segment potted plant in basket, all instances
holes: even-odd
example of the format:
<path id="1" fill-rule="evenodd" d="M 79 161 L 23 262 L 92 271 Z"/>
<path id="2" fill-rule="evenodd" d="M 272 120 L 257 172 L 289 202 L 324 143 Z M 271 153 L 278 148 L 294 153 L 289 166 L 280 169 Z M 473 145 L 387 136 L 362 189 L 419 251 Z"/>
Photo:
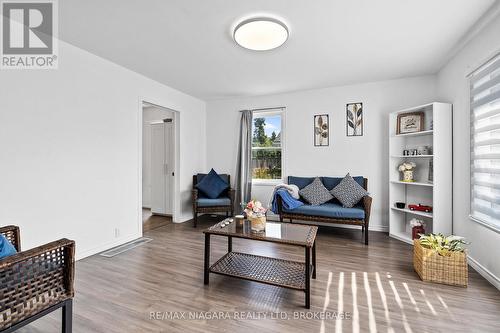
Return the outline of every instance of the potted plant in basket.
<path id="1" fill-rule="evenodd" d="M 450 235 L 446 237 L 441 234 L 432 234 L 420 235 L 420 238 L 414 240 L 414 267 L 420 278 L 424 281 L 434 282 L 452 285 L 467 286 L 468 278 L 467 255 L 463 245 L 468 244 L 463 237 Z"/>
<path id="2" fill-rule="evenodd" d="M 251 223 L 251 227 L 252 231 L 257 232 L 261 232 L 265 230 L 266 220 L 266 215 L 267 209 L 263 207 L 261 202 L 256 200 L 251 200 L 245 205 L 244 212 L 247 218 Z"/>

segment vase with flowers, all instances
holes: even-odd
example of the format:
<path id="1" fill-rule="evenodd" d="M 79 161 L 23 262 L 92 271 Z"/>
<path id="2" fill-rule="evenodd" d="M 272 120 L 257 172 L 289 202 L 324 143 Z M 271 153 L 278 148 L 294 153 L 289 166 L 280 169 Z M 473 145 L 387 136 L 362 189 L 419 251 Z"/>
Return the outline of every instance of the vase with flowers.
<path id="1" fill-rule="evenodd" d="M 412 240 L 414 239 L 418 239 L 420 234 L 425 234 L 425 228 L 424 230 L 425 223 L 424 221 L 416 218 L 414 218 L 410 220 L 410 225 L 412 228 Z"/>
<path id="2" fill-rule="evenodd" d="M 414 182 L 413 176 L 413 172 L 416 167 L 416 164 L 413 162 L 405 162 L 398 166 L 398 170 L 401 172 L 403 172 L 403 177 L 402 181 L 405 182 Z"/>
<path id="3" fill-rule="evenodd" d="M 244 210 L 246 217 L 250 221 L 251 227 L 252 232 L 261 232 L 265 231 L 266 221 L 266 215 L 267 209 L 263 207 L 262 202 L 255 200 L 251 200 L 245 205 Z"/>

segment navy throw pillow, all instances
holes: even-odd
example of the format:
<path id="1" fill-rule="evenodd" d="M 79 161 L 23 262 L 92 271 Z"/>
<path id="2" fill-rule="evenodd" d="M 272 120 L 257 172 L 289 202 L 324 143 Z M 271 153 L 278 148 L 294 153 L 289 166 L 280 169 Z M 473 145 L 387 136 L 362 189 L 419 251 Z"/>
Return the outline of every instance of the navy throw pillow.
<path id="1" fill-rule="evenodd" d="M 7 239 L 4 235 L 0 235 L 0 259 L 17 253 L 16 249 L 15 248 Z"/>
<path id="2" fill-rule="evenodd" d="M 214 199 L 218 198 L 221 193 L 229 187 L 226 181 L 221 178 L 214 169 L 210 169 L 212 170 L 196 185 L 196 188 L 209 198 Z"/>

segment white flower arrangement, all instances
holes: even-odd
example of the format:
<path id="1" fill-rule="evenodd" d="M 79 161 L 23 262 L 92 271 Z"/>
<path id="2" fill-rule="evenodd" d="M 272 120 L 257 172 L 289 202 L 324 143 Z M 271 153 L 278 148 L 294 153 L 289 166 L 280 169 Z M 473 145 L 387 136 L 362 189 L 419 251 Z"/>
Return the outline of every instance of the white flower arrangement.
<path id="1" fill-rule="evenodd" d="M 397 167 L 400 172 L 409 171 L 413 170 L 416 166 L 417 165 L 413 162 L 405 162 Z"/>
<path id="2" fill-rule="evenodd" d="M 425 222 L 422 220 L 416 218 L 412 218 L 409 223 L 410 223 L 411 227 L 414 227 L 425 226 Z"/>
<path id="3" fill-rule="evenodd" d="M 259 201 L 255 200 L 251 200 L 245 205 L 244 212 L 245 212 L 247 216 L 257 217 L 261 217 L 266 215 L 266 213 L 267 209 L 263 207 L 262 203 Z"/>

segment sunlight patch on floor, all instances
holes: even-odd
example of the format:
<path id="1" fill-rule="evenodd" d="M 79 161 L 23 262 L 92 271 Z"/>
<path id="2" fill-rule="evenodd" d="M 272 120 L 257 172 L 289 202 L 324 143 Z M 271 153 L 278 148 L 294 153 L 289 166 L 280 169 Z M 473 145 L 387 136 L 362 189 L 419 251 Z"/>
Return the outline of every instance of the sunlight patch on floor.
<path id="1" fill-rule="evenodd" d="M 404 310 L 404 306 L 402 301 L 396 288 L 394 282 L 390 279 L 389 284 L 394 294 L 395 299 L 401 311 L 403 323 L 403 327 L 405 328 L 405 332 L 410 333 L 412 333 L 411 327 L 410 327 Z"/>
<path id="2" fill-rule="evenodd" d="M 333 276 L 333 272 L 329 272 L 328 277 L 326 289 L 325 294 L 325 299 L 323 307 L 323 312 L 326 312 L 327 309 L 329 304 L 330 304 L 330 287 L 332 283 Z M 325 320 L 323 319 L 322 318 L 321 323 L 320 333 L 325 333 Z"/>
<path id="3" fill-rule="evenodd" d="M 355 333 L 359 333 L 360 329 L 359 328 L 359 312 L 357 302 L 357 290 L 356 277 L 356 273 L 352 271 L 351 276 L 351 288 L 353 303 L 352 327 L 352 332 Z"/>
<path id="4" fill-rule="evenodd" d="M 384 291 L 380 277 L 380 275 L 377 271 L 375 274 L 377 285 L 381 299 L 383 305 L 384 311 L 385 316 L 388 327 L 387 333 L 394 333 L 394 329 L 391 326 L 391 321 L 389 313 L 389 311 L 387 303 L 387 298 Z"/>
<path id="5" fill-rule="evenodd" d="M 343 300 L 344 278 L 344 272 L 340 272 L 339 276 L 338 295 L 338 302 L 337 311 L 338 313 L 342 313 L 344 311 Z M 335 332 L 338 333 L 342 333 L 342 319 L 337 319 L 335 325 Z"/>
<path id="6" fill-rule="evenodd" d="M 377 332 L 375 316 L 373 311 L 372 298 L 371 291 L 369 283 L 367 271 L 363 273 L 364 286 L 367 299 L 368 310 L 369 322 L 369 328 L 371 333 L 373 333 Z"/>
<path id="7" fill-rule="evenodd" d="M 420 289 L 420 291 L 424 299 L 424 300 L 429 308 L 431 312 L 434 316 L 437 316 L 437 313 L 434 308 L 430 302 L 427 298 L 423 289 Z"/>
<path id="8" fill-rule="evenodd" d="M 405 282 L 402 283 L 407 293 L 411 303 L 414 305 L 415 311 L 419 313 L 420 311 L 420 310 L 415 300 L 415 299 L 412 294 L 407 283 Z"/>

